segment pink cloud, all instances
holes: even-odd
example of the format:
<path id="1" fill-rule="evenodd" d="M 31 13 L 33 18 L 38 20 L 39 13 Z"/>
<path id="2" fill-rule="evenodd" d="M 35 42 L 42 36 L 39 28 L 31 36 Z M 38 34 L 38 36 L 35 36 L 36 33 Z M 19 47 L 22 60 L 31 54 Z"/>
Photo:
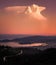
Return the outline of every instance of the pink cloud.
<path id="1" fill-rule="evenodd" d="M 27 6 L 13 6 L 9 7 L 5 7 L 4 10 L 7 12 L 11 12 L 20 13 L 24 12 L 24 11 L 26 7 Z"/>
<path id="2" fill-rule="evenodd" d="M 35 18 L 39 20 L 46 20 L 46 17 L 41 14 L 42 11 L 46 9 L 46 7 L 44 7 L 37 5 L 33 4 L 29 6 L 12 6 L 3 8 L 2 10 L 8 13 L 12 12 L 10 13 L 18 14 L 19 16 L 20 12 L 22 14 L 23 13 L 25 15 L 29 15 L 31 17 Z"/>

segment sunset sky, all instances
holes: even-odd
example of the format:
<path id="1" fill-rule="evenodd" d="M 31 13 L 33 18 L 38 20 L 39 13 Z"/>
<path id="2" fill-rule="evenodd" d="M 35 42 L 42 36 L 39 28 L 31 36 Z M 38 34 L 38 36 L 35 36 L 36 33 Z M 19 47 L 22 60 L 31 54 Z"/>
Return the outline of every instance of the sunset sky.
<path id="1" fill-rule="evenodd" d="M 56 35 L 56 0 L 0 0 L 0 34 L 29 34 L 44 35 Z M 36 5 L 36 9 L 37 7 L 36 12 L 33 6 L 33 4 Z M 43 11 L 40 11 L 43 7 L 44 8 Z M 38 9 L 39 7 L 39 10 Z"/>

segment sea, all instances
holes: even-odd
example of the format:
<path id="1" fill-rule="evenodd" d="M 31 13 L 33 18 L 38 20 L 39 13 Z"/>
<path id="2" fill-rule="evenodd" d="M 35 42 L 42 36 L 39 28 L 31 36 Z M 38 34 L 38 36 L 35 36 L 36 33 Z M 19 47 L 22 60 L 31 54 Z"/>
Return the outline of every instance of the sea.
<path id="1" fill-rule="evenodd" d="M 0 42 L 0 45 L 8 46 L 15 47 L 31 47 L 41 49 L 41 50 L 49 48 L 56 48 L 56 43 L 51 43 L 53 42 L 49 43 L 36 43 L 26 44 L 28 43 L 24 44 L 20 44 L 19 42 L 2 42 L 4 43 Z M 31 35 L 21 35 L 23 34 L 18 35 L 10 34 L 12 35 L 6 34 L 1 34 L 0 36 L 0 40 L 2 40 L 9 39 L 9 40 L 18 38 L 22 38 L 30 36 L 33 36 Z M 39 46 L 38 47 L 38 45 L 39 45 Z"/>

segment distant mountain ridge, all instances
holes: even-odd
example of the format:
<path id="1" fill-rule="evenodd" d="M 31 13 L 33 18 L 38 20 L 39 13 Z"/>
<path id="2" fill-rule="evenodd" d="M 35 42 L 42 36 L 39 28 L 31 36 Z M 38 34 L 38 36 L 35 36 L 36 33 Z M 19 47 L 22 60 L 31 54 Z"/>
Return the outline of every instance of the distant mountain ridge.
<path id="1" fill-rule="evenodd" d="M 26 37 L 20 38 L 15 38 L 10 40 L 8 39 L 0 40 L 0 42 L 18 42 L 22 44 L 26 44 L 27 42 L 27 44 L 34 43 L 46 43 L 51 42 L 52 43 L 56 43 L 56 36 L 30 36 Z"/>
<path id="2" fill-rule="evenodd" d="M 9 39 L 20 38 L 31 36 L 33 35 L 27 35 L 29 34 L 25 35 L 27 34 L 0 34 L 0 40 Z"/>
<path id="3" fill-rule="evenodd" d="M 28 36 L 30 37 L 19 38 L 21 39 L 17 38 L 12 40 L 18 42 L 19 41 L 21 43 L 38 43 L 36 42 L 40 43 L 44 42 L 42 43 L 51 42 L 56 42 L 56 36 Z"/>

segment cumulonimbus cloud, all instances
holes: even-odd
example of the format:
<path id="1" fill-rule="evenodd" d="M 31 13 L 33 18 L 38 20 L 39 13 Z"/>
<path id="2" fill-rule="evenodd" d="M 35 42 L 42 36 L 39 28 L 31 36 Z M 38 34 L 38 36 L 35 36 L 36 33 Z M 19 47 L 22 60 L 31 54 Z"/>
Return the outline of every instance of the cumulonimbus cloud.
<path id="1" fill-rule="evenodd" d="M 3 10 L 8 13 L 10 12 L 15 13 L 19 15 L 19 13 L 23 14 L 22 13 L 30 16 L 35 18 L 39 20 L 46 20 L 46 16 L 45 18 L 41 13 L 42 11 L 46 9 L 46 7 L 44 7 L 33 4 L 34 5 L 26 6 L 17 6 L 5 7 Z"/>
<path id="2" fill-rule="evenodd" d="M 34 17 L 35 18 L 37 18 L 39 20 L 46 20 L 46 19 L 41 13 L 42 11 L 46 9 L 46 7 L 44 7 L 33 4 L 33 5 L 27 7 L 25 13 L 26 14 L 28 14 Z"/>

